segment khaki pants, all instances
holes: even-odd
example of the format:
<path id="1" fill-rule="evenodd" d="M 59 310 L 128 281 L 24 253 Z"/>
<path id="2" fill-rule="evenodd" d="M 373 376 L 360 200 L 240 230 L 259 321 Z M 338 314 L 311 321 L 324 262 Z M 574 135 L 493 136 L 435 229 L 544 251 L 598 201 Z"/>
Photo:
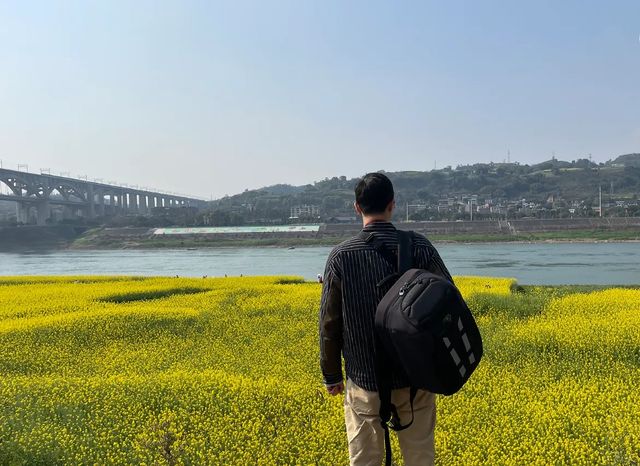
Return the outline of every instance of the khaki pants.
<path id="1" fill-rule="evenodd" d="M 366 391 L 347 379 L 344 401 L 345 419 L 349 448 L 350 462 L 351 466 L 380 466 L 384 460 L 384 431 L 380 423 L 379 412 L 380 400 L 377 392 Z M 435 453 L 434 438 L 435 416 L 435 394 L 419 389 L 414 401 L 414 421 L 410 427 L 397 433 L 401 451 L 405 466 L 433 465 Z M 411 418 L 411 410 L 409 400 L 409 388 L 392 390 L 392 402 L 396 407 L 402 424 L 409 422 Z M 394 457 L 398 457 L 398 452 L 394 450 Z"/>

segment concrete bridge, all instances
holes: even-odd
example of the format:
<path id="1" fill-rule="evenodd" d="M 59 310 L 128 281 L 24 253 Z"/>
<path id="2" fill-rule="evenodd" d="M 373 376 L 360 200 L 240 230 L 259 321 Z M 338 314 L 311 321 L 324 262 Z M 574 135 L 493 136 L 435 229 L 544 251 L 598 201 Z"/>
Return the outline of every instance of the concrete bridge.
<path id="1" fill-rule="evenodd" d="M 79 215 L 88 218 L 94 218 L 98 216 L 125 214 L 150 214 L 153 208 L 162 207 L 190 207 L 203 208 L 206 204 L 205 200 L 141 189 L 114 185 L 46 174 L 37 174 L 14 170 L 0 168 L 0 186 L 7 185 L 9 194 L 0 193 L 0 200 L 17 202 L 17 222 L 27 224 L 34 210 L 38 225 L 44 225 L 51 216 L 53 206 L 61 206 L 64 218 L 73 218 Z"/>

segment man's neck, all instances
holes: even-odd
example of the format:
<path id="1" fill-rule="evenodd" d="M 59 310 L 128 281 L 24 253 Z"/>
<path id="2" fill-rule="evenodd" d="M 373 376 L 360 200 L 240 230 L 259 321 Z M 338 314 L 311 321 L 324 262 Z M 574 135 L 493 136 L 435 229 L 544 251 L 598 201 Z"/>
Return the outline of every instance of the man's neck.
<path id="1" fill-rule="evenodd" d="M 363 227 L 365 227 L 373 223 L 380 222 L 384 222 L 388 223 L 392 220 L 390 218 L 379 216 L 371 216 L 369 217 L 363 217 Z"/>

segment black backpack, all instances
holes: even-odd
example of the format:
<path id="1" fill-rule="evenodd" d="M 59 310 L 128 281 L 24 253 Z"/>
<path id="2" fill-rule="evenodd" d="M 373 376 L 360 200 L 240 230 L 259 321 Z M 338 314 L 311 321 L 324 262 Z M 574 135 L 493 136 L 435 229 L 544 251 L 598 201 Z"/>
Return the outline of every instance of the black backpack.
<path id="1" fill-rule="evenodd" d="M 375 318 L 376 364 L 376 380 L 381 401 L 380 414 L 382 425 L 385 431 L 386 464 L 391 465 L 391 454 L 389 438 L 389 428 L 398 431 L 408 428 L 413 423 L 413 401 L 418 389 L 424 389 L 434 393 L 449 395 L 456 393 L 469 378 L 478 365 L 483 353 L 481 335 L 472 314 L 455 285 L 445 278 L 422 269 L 412 268 L 413 232 L 398 231 L 398 258 L 384 244 L 372 234 L 362 232 L 362 238 L 369 243 L 388 261 L 397 266 L 398 272 L 382 280 L 378 285 L 382 290 L 392 284 L 378 305 Z M 391 385 L 392 369 L 406 376 L 410 383 L 410 399 L 412 418 L 408 424 L 400 425 L 396 408 L 391 403 Z"/>

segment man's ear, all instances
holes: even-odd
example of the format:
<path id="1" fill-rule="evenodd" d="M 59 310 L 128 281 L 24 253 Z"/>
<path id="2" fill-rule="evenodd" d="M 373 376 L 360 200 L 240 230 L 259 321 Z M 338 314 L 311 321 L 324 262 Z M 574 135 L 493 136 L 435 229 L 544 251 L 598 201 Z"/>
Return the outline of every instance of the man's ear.
<path id="1" fill-rule="evenodd" d="M 390 213 L 392 213 L 395 208 L 396 204 L 395 199 L 389 203 L 387 207 L 387 211 Z"/>
<path id="2" fill-rule="evenodd" d="M 358 215 L 362 216 L 363 214 L 361 209 L 357 202 L 355 202 L 355 200 L 353 205 L 357 215 Z"/>

